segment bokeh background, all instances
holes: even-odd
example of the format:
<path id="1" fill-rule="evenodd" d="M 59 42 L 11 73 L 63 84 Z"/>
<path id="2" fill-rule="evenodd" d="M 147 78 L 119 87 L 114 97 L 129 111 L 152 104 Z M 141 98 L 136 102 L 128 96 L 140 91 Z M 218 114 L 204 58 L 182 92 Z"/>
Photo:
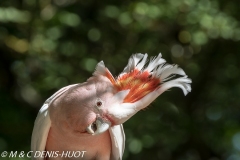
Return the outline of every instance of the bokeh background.
<path id="1" fill-rule="evenodd" d="M 240 160 L 240 73 L 239 69 L 240 61 L 240 16 L 239 12 L 240 6 L 239 0 L 183 0 L 113 1 L 107 0 L 97 1 L 89 0 L 85 1 L 77 0 L 0 0 L 0 151 L 30 151 L 31 134 L 35 118 L 39 109 L 45 100 L 61 87 L 71 84 L 84 82 L 91 76 L 97 62 L 103 60 L 111 72 L 116 76 L 122 71 L 132 53 L 147 53 L 152 57 L 160 52 L 169 63 L 179 64 L 193 81 L 192 86 L 192 92 L 185 97 L 180 89 L 174 88 L 163 94 L 145 110 L 140 112 L 124 124 L 127 139 L 124 160 L 136 159 L 141 160 L 149 159 L 168 160 Z"/>

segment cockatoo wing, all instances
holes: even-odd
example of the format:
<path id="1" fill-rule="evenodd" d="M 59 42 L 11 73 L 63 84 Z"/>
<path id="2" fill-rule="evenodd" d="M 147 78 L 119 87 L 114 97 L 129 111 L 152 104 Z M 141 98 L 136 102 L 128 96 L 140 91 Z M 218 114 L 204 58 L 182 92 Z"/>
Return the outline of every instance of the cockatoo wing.
<path id="1" fill-rule="evenodd" d="M 125 144 L 125 135 L 124 131 L 123 126 L 122 124 L 114 126 L 110 128 L 109 127 L 109 132 L 111 137 L 112 147 L 112 156 L 111 154 L 112 158 L 110 159 L 118 160 L 122 160 L 123 152 L 124 154 Z"/>
<path id="2" fill-rule="evenodd" d="M 40 151 L 42 153 L 41 151 L 45 151 L 45 148 L 47 140 L 49 130 L 51 126 L 51 122 L 48 110 L 48 108 L 53 100 L 57 98 L 65 92 L 70 88 L 78 84 L 73 84 L 75 85 L 70 85 L 63 88 L 58 91 L 45 101 L 45 102 L 41 108 L 36 118 L 33 130 L 31 144 L 31 149 L 33 152 L 32 156 L 32 160 L 42 160 L 45 158 L 37 157 L 38 156 L 34 157 L 34 156 L 36 153 L 36 151 Z M 39 156 L 39 153 L 38 154 Z"/>

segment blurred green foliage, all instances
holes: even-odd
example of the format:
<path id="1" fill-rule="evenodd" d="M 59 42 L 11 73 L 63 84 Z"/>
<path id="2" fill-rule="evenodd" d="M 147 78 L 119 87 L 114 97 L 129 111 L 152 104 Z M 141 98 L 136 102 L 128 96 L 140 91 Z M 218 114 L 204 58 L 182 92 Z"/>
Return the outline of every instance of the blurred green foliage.
<path id="1" fill-rule="evenodd" d="M 106 1 L 48 0 L 0 0 L 0 7 L 0 132 L 0 151 L 7 150 L 29 151 L 31 134 L 34 121 L 40 107 L 47 98 L 60 88 L 69 84 L 84 82 L 93 73 L 96 63 L 102 60 L 114 75 L 118 75 L 123 69 L 132 53 L 148 53 L 152 56 L 161 52 L 164 58 L 170 63 L 177 63 L 182 67 L 193 81 L 191 94 L 184 97 L 180 90 L 173 88 L 171 92 L 167 92 L 162 95 L 144 111 L 140 112 L 124 124 L 127 139 L 124 159 L 134 159 L 143 160 L 148 159 L 171 160 L 240 160 L 240 83 L 239 79 L 240 45 L 240 31 L 239 0 L 230 1 L 216 0 L 184 0 L 114 1 L 104 0 Z"/>

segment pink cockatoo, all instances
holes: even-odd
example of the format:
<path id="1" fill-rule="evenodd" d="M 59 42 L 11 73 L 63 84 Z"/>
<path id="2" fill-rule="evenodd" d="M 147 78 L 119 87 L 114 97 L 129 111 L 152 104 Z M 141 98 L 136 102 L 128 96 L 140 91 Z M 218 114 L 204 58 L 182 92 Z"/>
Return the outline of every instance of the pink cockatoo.
<path id="1" fill-rule="evenodd" d="M 162 93 L 172 87 L 178 87 L 182 89 L 185 95 L 191 91 L 190 80 L 182 69 L 175 65 L 166 64 L 160 53 L 157 57 L 151 58 L 148 63 L 147 54 L 138 53 L 131 56 L 127 65 L 118 77 L 114 78 L 102 61 L 98 63 L 92 77 L 82 84 L 78 84 L 70 85 L 59 90 L 46 101 L 40 110 L 35 122 L 32 137 L 31 148 L 33 152 L 32 159 L 43 159 L 45 158 L 33 156 L 38 151 L 54 151 L 60 153 L 70 151 L 86 151 L 84 155 L 81 159 L 114 160 L 121 160 L 123 155 L 125 144 L 125 136 L 122 124 L 139 111 L 146 107 Z M 71 159 L 66 157 L 59 157 L 56 159 Z M 44 159 L 54 159 L 51 155 Z M 174 75 L 178 75 L 177 79 Z"/>

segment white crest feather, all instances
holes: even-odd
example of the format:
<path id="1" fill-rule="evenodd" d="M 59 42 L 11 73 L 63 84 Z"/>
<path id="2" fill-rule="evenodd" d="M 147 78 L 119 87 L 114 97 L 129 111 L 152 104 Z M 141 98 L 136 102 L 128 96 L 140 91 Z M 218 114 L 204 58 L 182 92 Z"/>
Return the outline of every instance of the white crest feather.
<path id="1" fill-rule="evenodd" d="M 124 69 L 122 73 L 122 74 L 127 73 L 136 68 L 136 67 L 139 62 L 144 56 L 143 54 L 139 53 L 137 54 L 135 54 L 130 57 L 127 65 Z"/>
<path id="2" fill-rule="evenodd" d="M 99 75 L 103 75 L 104 76 L 106 72 L 106 68 L 103 61 L 100 61 L 97 65 L 94 73 L 92 74 L 95 76 Z"/>
<path id="3" fill-rule="evenodd" d="M 151 57 L 151 59 L 148 65 L 145 69 L 146 70 L 150 72 L 154 70 L 155 67 L 156 69 L 156 66 L 160 66 L 158 65 L 165 63 L 163 62 L 167 62 L 162 58 L 161 59 L 162 56 L 160 52 L 159 55 L 156 57 Z"/>
<path id="4" fill-rule="evenodd" d="M 185 95 L 192 90 L 190 85 L 191 81 L 187 76 L 183 70 L 176 65 L 166 64 L 166 60 L 162 58 L 162 56 L 160 52 L 159 55 L 155 57 L 151 57 L 149 62 L 147 66 L 146 65 L 148 61 L 147 57 L 149 56 L 146 54 L 137 53 L 139 54 L 135 54 L 130 57 L 127 65 L 124 69 L 122 73 L 119 75 L 121 76 L 132 71 L 132 70 L 136 69 L 140 72 L 148 71 L 152 76 L 159 79 L 161 83 L 161 87 L 168 85 L 168 89 L 172 87 L 178 87 L 182 89 Z M 178 78 L 174 79 L 175 75 L 183 76 Z"/>
<path id="5" fill-rule="evenodd" d="M 143 69 L 147 61 L 147 59 L 148 55 L 146 53 L 141 60 L 141 62 L 136 65 L 136 68 L 140 70 L 144 70 Z"/>

